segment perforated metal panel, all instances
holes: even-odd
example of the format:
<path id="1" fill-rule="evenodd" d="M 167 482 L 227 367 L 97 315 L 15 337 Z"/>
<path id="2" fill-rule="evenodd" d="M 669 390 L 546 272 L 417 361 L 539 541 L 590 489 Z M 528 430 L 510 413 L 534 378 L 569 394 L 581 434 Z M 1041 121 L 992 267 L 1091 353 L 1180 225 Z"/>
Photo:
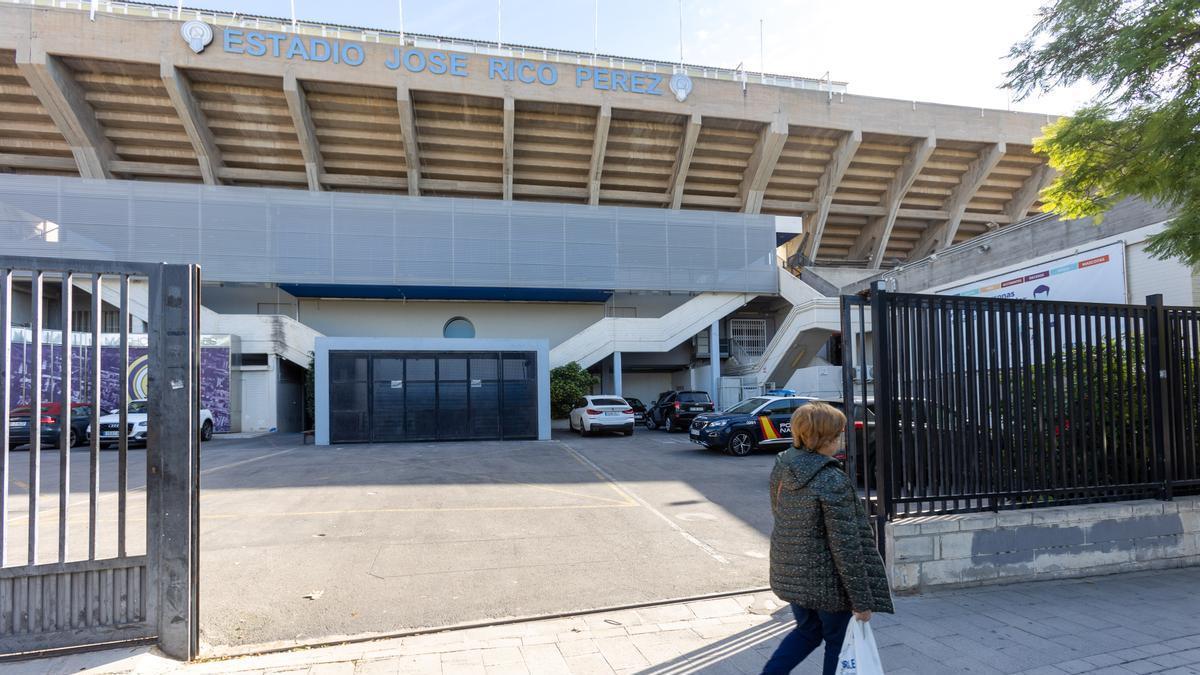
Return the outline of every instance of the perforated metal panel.
<path id="1" fill-rule="evenodd" d="M 296 190 L 121 181 L 87 181 L 66 177 L 0 175 L 0 239 L 7 254 L 201 264 L 207 279 L 216 281 L 534 288 L 660 290 L 777 293 L 774 217 L 733 213 L 339 193 L 318 193 Z"/>

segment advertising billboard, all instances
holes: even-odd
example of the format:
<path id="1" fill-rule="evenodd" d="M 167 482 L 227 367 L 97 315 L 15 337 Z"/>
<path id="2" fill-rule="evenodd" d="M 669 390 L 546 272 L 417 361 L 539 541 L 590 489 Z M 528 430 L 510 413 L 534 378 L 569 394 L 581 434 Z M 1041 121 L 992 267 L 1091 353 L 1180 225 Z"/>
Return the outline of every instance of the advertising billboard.
<path id="1" fill-rule="evenodd" d="M 1127 291 L 1124 241 L 1112 244 L 950 288 L 938 292 L 944 295 L 1108 303 L 1123 304 L 1127 302 Z"/>

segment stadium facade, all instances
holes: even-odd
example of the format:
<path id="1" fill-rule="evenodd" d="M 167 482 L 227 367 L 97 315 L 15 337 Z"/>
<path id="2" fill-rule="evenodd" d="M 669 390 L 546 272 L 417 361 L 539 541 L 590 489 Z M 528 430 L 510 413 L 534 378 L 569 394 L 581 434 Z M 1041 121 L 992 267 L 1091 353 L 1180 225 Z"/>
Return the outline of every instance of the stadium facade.
<path id="1" fill-rule="evenodd" d="M 997 233 L 1040 213 L 1039 194 L 1053 173 L 1031 147 L 1048 116 L 853 95 L 844 83 L 588 54 L 130 3 L 105 2 L 97 12 L 24 3 L 0 5 L 0 241 L 6 254 L 201 264 L 204 277 L 202 329 L 229 352 L 220 419 L 222 431 L 297 430 L 303 426 L 303 372 L 315 357 L 318 442 L 548 436 L 546 373 L 552 367 L 576 361 L 602 376 L 602 390 L 650 399 L 672 388 L 706 389 L 726 403 L 749 392 L 796 383 L 805 369 L 825 362 L 837 339 L 839 286 Z M 45 330 L 63 329 L 47 310 Z"/>

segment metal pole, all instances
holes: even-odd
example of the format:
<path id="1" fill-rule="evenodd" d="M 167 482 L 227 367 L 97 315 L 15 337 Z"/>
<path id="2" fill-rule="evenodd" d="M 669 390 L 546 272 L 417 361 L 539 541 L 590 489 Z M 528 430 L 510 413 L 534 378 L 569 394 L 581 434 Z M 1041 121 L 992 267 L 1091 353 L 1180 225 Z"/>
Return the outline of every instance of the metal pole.
<path id="1" fill-rule="evenodd" d="M 497 0 L 497 41 L 498 49 L 502 48 L 502 0 Z"/>
<path id="2" fill-rule="evenodd" d="M 177 5 L 177 10 L 176 14 L 177 20 L 181 19 L 182 13 L 182 0 L 178 0 Z"/>
<path id="3" fill-rule="evenodd" d="M 10 386 L 12 315 L 12 269 L 0 269 L 0 568 L 7 565 L 8 532 L 7 523 L 9 508 L 10 458 L 9 452 L 10 416 L 7 411 L 11 410 Z"/>
<path id="4" fill-rule="evenodd" d="M 1171 437 L 1171 411 L 1168 407 L 1169 395 L 1169 345 L 1168 326 L 1162 293 L 1147 296 L 1146 302 L 1149 307 L 1147 326 L 1147 375 L 1151 417 L 1153 446 L 1158 455 L 1157 461 L 1163 486 L 1164 499 L 1173 500 L 1173 471 Z"/>
<path id="5" fill-rule="evenodd" d="M 95 15 L 99 4 L 99 0 L 91 0 L 91 4 L 90 8 L 89 17 L 90 21 L 95 21 Z"/>
<path id="6" fill-rule="evenodd" d="M 404 44 L 405 28 L 404 23 L 403 0 L 398 0 L 399 20 L 399 28 L 400 40 L 402 45 Z"/>
<path id="7" fill-rule="evenodd" d="M 290 0 L 290 7 L 292 23 L 292 27 L 294 32 L 298 32 L 298 24 L 296 14 L 295 4 L 295 0 Z"/>
<path id="8" fill-rule="evenodd" d="M 763 28 L 763 19 L 760 19 L 760 81 L 765 82 L 765 60 L 764 51 Z"/>
<path id="9" fill-rule="evenodd" d="M 871 290 L 871 320 L 874 354 L 876 413 L 876 489 L 879 508 L 877 512 L 880 517 L 880 530 L 876 533 L 883 549 L 885 525 L 892 515 L 892 487 L 890 483 L 890 464 L 892 457 L 892 441 L 895 433 L 893 379 L 894 366 L 890 350 L 892 337 L 889 332 L 887 319 L 888 301 L 885 282 L 875 282 Z M 878 429 L 884 430 L 879 434 Z"/>
<path id="10" fill-rule="evenodd" d="M 59 420 L 60 433 L 58 442 L 59 456 L 59 525 L 58 562 L 66 562 L 68 558 L 70 480 L 71 437 L 74 419 L 72 403 L 73 399 L 72 393 L 73 361 L 71 334 L 73 283 L 71 271 L 62 273 L 61 284 L 60 317 L 62 326 L 60 342 L 60 384 L 61 406 Z"/>
<path id="11" fill-rule="evenodd" d="M 598 55 L 598 26 L 599 4 L 599 0 L 595 0 L 594 5 L 594 33 L 593 56 L 593 65 L 595 65 Z"/>
<path id="12" fill-rule="evenodd" d="M 684 63 L 683 40 L 684 40 L 683 27 L 683 0 L 679 0 L 679 60 L 681 69 Z"/>

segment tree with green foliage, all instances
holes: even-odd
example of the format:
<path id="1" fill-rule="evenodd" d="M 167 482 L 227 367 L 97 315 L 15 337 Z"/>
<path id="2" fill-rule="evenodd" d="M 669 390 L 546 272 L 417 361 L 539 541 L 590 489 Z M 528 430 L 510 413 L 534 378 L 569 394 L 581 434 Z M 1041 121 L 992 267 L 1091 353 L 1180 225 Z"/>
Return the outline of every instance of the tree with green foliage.
<path id="1" fill-rule="evenodd" d="M 1150 239 L 1149 251 L 1161 258 L 1176 257 L 1192 265 L 1200 265 L 1200 0 L 1054 0 L 1039 10 L 1038 21 L 1026 39 L 1013 46 L 1009 55 L 1014 62 L 1006 84 L 1019 98 L 1088 80 L 1100 88 L 1095 98 L 1075 113 L 1048 125 L 1045 136 L 1035 142 L 1035 151 L 1046 155 L 1060 176 L 1043 192 L 1044 203 L 1058 215 L 1069 218 L 1099 216 L 1121 198 L 1136 197 L 1173 207 L 1177 214 L 1164 231 Z"/>
<path id="2" fill-rule="evenodd" d="M 574 407 L 574 403 L 580 398 L 591 393 L 592 387 L 599 383 L 599 379 L 584 369 L 576 362 L 572 362 L 552 369 L 550 373 L 550 392 L 552 417 L 556 419 L 566 418 Z"/>

